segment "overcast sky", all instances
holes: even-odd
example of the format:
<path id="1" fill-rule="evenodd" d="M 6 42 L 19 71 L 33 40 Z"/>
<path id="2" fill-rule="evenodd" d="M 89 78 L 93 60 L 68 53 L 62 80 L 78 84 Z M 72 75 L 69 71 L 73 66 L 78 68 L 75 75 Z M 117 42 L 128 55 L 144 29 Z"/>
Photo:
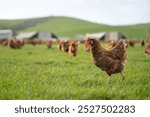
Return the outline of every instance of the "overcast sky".
<path id="1" fill-rule="evenodd" d="M 50 15 L 57 16 L 67 16 L 74 17 L 87 20 L 89 21 L 107 24 L 115 25 L 119 25 L 134 24 L 139 23 L 150 22 L 150 0 L 0 0 L 0 19 L 15 19 L 26 18 L 35 17 L 52 16 Z"/>

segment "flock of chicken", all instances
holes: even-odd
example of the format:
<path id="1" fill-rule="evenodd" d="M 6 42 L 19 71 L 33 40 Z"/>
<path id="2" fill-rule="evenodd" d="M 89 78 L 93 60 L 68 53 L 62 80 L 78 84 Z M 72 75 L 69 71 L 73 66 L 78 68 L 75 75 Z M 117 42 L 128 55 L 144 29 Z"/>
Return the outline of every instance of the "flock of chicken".
<path id="1" fill-rule="evenodd" d="M 59 41 L 57 42 L 58 46 L 58 49 L 63 52 L 66 52 L 70 54 L 75 57 L 76 55 L 77 57 L 78 46 L 79 42 L 76 40 L 69 40 L 71 41 L 67 40 L 65 41 Z"/>
<path id="2" fill-rule="evenodd" d="M 53 43 L 57 44 L 58 49 L 63 52 L 69 53 L 70 55 L 74 57 L 77 56 L 78 46 L 79 43 L 83 43 L 84 42 L 86 52 L 91 52 L 92 56 L 93 63 L 99 68 L 107 73 L 110 79 L 112 74 L 120 73 L 122 77 L 121 78 L 123 81 L 125 78 L 122 73 L 123 70 L 125 65 L 126 57 L 126 48 L 130 47 L 134 47 L 135 43 L 140 42 L 138 41 L 130 40 L 126 40 L 112 41 L 108 43 L 106 48 L 103 48 L 98 40 L 89 38 L 88 38 L 84 41 L 82 41 L 80 42 L 76 40 L 64 40 L 46 41 L 42 41 L 38 39 L 22 41 L 22 40 L 9 39 L 11 40 L 7 41 L 0 42 L 1 45 L 7 46 L 14 49 L 19 49 L 26 44 L 31 44 L 35 46 L 35 45 L 40 44 L 45 44 L 48 49 L 50 49 Z M 145 47 L 144 52 L 149 55 L 150 55 L 150 41 L 141 40 L 141 46 Z"/>
<path id="3" fill-rule="evenodd" d="M 11 39 L 12 40 L 8 40 L 1 42 L 2 45 L 7 46 L 8 46 L 13 49 L 18 49 L 22 48 L 23 45 L 24 47 L 25 42 L 21 40 L 17 40 Z"/>
<path id="4" fill-rule="evenodd" d="M 54 41 L 48 40 L 43 40 L 35 39 L 31 40 L 27 39 L 29 40 L 23 40 L 12 39 L 8 40 L 0 41 L 0 44 L 4 46 L 8 46 L 10 48 L 14 49 L 18 49 L 22 48 L 25 44 L 30 44 L 34 46 L 40 44 L 45 44 L 48 49 L 50 49 L 51 48 L 53 43 L 56 43 L 59 50 L 63 52 L 69 53 L 71 55 L 75 57 L 76 55 L 77 57 L 77 53 L 79 41 L 75 40 L 54 40 L 56 41 L 52 40 Z"/>

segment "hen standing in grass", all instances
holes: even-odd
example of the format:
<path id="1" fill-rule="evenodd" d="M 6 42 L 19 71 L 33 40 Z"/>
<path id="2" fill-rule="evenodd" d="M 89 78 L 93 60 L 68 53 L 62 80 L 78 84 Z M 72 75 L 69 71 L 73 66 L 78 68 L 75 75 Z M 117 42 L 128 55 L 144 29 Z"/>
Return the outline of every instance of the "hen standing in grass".
<path id="1" fill-rule="evenodd" d="M 69 48 L 69 52 L 73 57 L 77 56 L 78 46 L 78 41 L 72 40 L 71 42 L 70 40 Z"/>
<path id="2" fill-rule="evenodd" d="M 144 47 L 145 45 L 145 41 L 143 40 L 141 40 L 141 46 Z"/>
<path id="3" fill-rule="evenodd" d="M 47 42 L 46 40 L 46 45 L 48 49 L 50 49 L 52 45 L 52 41 L 48 40 Z"/>
<path id="4" fill-rule="evenodd" d="M 107 49 L 102 48 L 98 40 L 94 39 L 87 38 L 89 39 L 85 40 L 87 41 L 85 42 L 91 46 L 91 50 L 93 61 L 94 64 L 101 69 L 101 70 L 106 72 L 111 79 L 111 75 L 116 73 L 120 73 L 122 77 L 122 80 L 126 79 L 125 78 L 122 74 L 123 69 L 124 69 L 126 57 L 126 45 L 124 40 L 121 40 L 116 43 L 116 45 L 111 48 Z"/>
<path id="5" fill-rule="evenodd" d="M 145 54 L 150 55 L 150 41 L 149 41 L 146 48 L 145 49 Z"/>

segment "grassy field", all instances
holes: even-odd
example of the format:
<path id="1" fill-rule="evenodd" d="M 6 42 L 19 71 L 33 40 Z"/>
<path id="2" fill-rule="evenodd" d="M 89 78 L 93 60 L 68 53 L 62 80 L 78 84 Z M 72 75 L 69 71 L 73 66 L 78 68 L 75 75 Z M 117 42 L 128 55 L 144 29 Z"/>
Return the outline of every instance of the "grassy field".
<path id="1" fill-rule="evenodd" d="M 20 20 L 0 20 L 0 29 L 4 29 L 11 28 L 19 23 L 23 22 Z"/>
<path id="2" fill-rule="evenodd" d="M 107 75 L 95 66 L 92 62 L 90 53 L 85 53 L 83 45 L 79 45 L 79 49 L 78 56 L 74 58 L 70 57 L 67 53 L 63 53 L 58 50 L 55 45 L 49 50 L 43 45 L 36 46 L 26 45 L 21 50 L 16 50 L 10 49 L 6 47 L 0 46 L 0 93 L 0 99 L 91 99 L 89 100 L 96 99 L 150 99 L 150 74 L 149 70 L 150 62 L 150 56 L 145 55 L 141 46 L 137 44 L 134 48 L 128 48 L 127 51 L 128 56 L 125 69 L 123 73 L 126 77 L 126 81 L 121 81 L 119 74 L 113 75 L 110 83 L 108 83 L 108 79 Z"/>
<path id="3" fill-rule="evenodd" d="M 38 31 L 49 31 L 54 33 L 58 36 L 63 37 L 67 37 L 74 38 L 77 36 L 75 35 L 81 34 L 92 33 L 104 31 L 117 31 L 121 32 L 129 38 L 136 39 L 150 39 L 150 23 L 140 24 L 136 25 L 120 26 L 112 26 L 101 24 L 94 23 L 83 20 L 78 19 L 74 18 L 66 17 L 44 17 L 46 18 L 41 18 L 17 20 L 0 20 L 0 29 L 7 28 L 14 28 L 19 34 L 19 32 Z"/>

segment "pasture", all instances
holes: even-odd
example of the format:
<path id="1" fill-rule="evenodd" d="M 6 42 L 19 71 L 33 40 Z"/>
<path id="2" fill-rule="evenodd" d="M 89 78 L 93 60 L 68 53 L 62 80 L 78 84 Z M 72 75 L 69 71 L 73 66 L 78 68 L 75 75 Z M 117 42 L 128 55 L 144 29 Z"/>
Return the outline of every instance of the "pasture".
<path id="1" fill-rule="evenodd" d="M 35 46 L 29 45 L 25 45 L 22 49 L 16 50 L 1 46 L 0 47 L 0 99 L 34 99 L 61 99 L 65 100 L 76 99 L 90 100 L 97 99 L 95 100 L 112 99 L 118 99 L 116 100 L 125 99 L 134 99 L 150 99 L 150 56 L 144 54 L 144 48 L 137 44 L 133 48 L 129 47 L 127 50 L 127 59 L 126 66 L 123 73 L 126 76 L 126 80 L 122 82 L 120 74 L 116 74 L 112 76 L 111 82 L 108 82 L 108 78 L 107 73 L 103 72 L 92 63 L 91 57 L 90 53 L 84 52 L 84 46 L 80 43 L 77 57 L 72 57 L 68 54 L 62 52 L 57 49 L 56 45 L 52 45 L 52 49 L 48 49 L 43 45 L 39 45 Z"/>

